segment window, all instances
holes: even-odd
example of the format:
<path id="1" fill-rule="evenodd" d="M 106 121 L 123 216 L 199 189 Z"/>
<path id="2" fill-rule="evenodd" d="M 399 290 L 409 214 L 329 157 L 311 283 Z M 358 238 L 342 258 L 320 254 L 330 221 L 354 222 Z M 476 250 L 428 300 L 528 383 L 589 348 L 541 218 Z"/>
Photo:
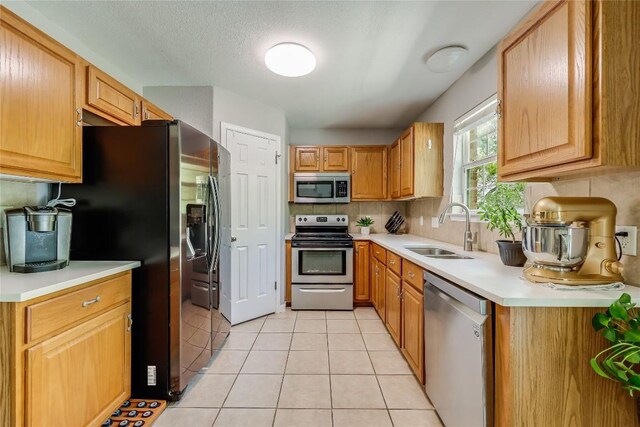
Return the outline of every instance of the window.
<path id="1" fill-rule="evenodd" d="M 477 210 L 479 205 L 483 200 L 486 194 L 496 186 L 497 180 L 497 118 L 495 112 L 497 100 L 495 95 L 454 122 L 454 144 L 455 150 L 452 200 L 463 203 L 473 210 Z"/>

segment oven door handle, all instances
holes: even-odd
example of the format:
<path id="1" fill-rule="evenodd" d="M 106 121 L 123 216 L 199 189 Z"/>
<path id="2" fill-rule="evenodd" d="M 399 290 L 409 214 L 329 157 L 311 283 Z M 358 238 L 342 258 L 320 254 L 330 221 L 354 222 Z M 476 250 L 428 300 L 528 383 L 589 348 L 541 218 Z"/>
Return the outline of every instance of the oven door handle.
<path id="1" fill-rule="evenodd" d="M 345 288 L 336 289 L 316 288 L 301 288 L 297 290 L 302 293 L 342 293 L 347 292 Z"/>
<path id="2" fill-rule="evenodd" d="M 353 249 L 354 246 L 352 242 L 346 243 L 328 243 L 324 242 L 322 243 L 300 242 L 296 242 L 292 241 L 292 248 L 307 249 L 311 250 L 324 251 L 332 251 L 336 249 L 343 249 L 347 250 L 349 249 Z"/>

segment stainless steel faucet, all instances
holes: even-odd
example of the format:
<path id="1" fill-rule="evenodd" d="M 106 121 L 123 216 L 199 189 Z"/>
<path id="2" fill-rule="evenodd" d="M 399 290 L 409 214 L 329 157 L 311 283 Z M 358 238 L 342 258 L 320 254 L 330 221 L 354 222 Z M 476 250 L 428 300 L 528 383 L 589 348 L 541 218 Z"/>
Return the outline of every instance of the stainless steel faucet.
<path id="1" fill-rule="evenodd" d="M 439 217 L 439 223 L 444 224 L 448 210 L 452 207 L 457 206 L 463 208 L 465 212 L 466 226 L 466 230 L 464 236 L 464 251 L 473 251 L 473 243 L 474 241 L 473 236 L 470 230 L 470 213 L 469 208 L 465 205 L 461 203 L 455 202 L 451 202 L 445 207 Z"/>

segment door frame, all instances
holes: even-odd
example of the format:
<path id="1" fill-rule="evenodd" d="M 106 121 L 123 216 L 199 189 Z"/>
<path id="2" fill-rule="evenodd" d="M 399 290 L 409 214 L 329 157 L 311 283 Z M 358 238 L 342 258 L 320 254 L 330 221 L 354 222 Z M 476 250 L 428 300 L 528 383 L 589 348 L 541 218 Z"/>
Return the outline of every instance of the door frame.
<path id="1" fill-rule="evenodd" d="M 283 183 L 282 168 L 285 157 L 283 154 L 282 139 L 280 136 L 236 125 L 221 121 L 220 144 L 228 150 L 227 131 L 237 132 L 259 137 L 275 141 L 276 145 L 276 157 L 278 160 L 276 164 L 276 181 L 277 185 L 276 194 L 276 273 L 277 286 L 274 304 L 275 312 L 280 312 L 285 311 L 286 304 L 280 304 L 281 298 L 284 294 L 285 273 L 283 264 L 284 260 L 284 235 L 282 223 L 283 207 L 283 191 L 282 187 Z M 233 165 L 233 156 L 230 161 Z M 278 242 L 283 242 L 282 246 Z"/>

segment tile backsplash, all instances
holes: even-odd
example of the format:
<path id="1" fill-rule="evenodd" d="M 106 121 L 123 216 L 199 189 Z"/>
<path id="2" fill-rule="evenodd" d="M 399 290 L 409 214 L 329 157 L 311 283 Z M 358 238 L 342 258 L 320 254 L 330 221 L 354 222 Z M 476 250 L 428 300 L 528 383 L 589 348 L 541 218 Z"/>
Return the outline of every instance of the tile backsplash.
<path id="1" fill-rule="evenodd" d="M 605 197 L 617 205 L 617 212 L 616 225 L 640 226 L 640 171 L 611 174 L 600 174 L 584 178 L 568 180 L 561 180 L 548 183 L 529 183 L 525 191 L 527 212 L 538 199 L 547 196 L 580 196 Z M 448 197 L 417 200 L 406 203 L 407 232 L 455 244 L 462 245 L 465 222 L 448 220 L 437 228 L 431 228 L 431 217 L 437 217 L 449 201 Z M 473 249 L 494 253 L 498 253 L 498 248 L 494 241 L 501 238 L 497 232 L 490 232 L 483 223 L 472 223 L 471 231 L 477 234 L 477 242 Z M 640 256 L 633 257 L 624 255 L 621 261 L 624 266 L 623 276 L 626 282 L 640 285 Z M 424 215 L 424 224 L 420 227 L 419 218 Z"/>
<path id="2" fill-rule="evenodd" d="M 384 226 L 393 213 L 397 211 L 404 216 L 406 202 L 386 202 L 353 202 L 346 204 L 289 204 L 290 218 L 290 232 L 295 232 L 295 215 L 303 215 L 318 214 L 322 215 L 339 214 L 345 214 L 349 216 L 349 231 L 353 233 L 359 233 L 359 228 L 355 222 L 360 218 L 366 216 L 371 216 L 374 222 L 371 228 L 371 232 L 376 233 L 381 233 L 386 232 Z M 406 226 L 406 222 L 401 229 L 401 233 Z"/>
<path id="3" fill-rule="evenodd" d="M 0 214 L 6 209 L 20 207 L 27 205 L 35 205 L 41 203 L 45 184 L 40 184 L 28 183 L 0 180 Z M 6 260 L 4 252 L 3 229 L 3 218 L 0 222 L 0 265 L 6 265 Z"/>

